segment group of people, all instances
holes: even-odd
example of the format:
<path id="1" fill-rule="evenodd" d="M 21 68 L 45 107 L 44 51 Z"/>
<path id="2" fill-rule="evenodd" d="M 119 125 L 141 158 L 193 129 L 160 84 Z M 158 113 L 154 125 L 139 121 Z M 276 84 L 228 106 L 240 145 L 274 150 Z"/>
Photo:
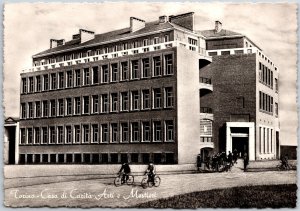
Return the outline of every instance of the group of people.
<path id="1" fill-rule="evenodd" d="M 124 183 L 128 180 L 129 176 L 130 172 L 131 174 L 131 170 L 129 164 L 130 163 L 124 162 L 126 163 L 123 163 L 119 171 L 119 173 L 123 173 L 121 180 L 123 184 Z M 149 180 L 149 181 L 154 182 L 155 172 L 155 167 L 153 163 L 149 163 L 149 164 L 146 171 L 145 172 L 145 176 L 147 173 Z"/>
<path id="2" fill-rule="evenodd" d="M 232 166 L 237 163 L 237 160 L 239 156 L 238 150 L 237 152 L 236 148 L 233 152 L 229 151 L 227 156 L 225 152 L 216 153 L 212 155 L 211 156 L 207 155 L 206 156 L 202 162 L 202 155 L 198 156 L 198 157 L 197 165 L 199 169 L 201 165 L 203 162 L 206 169 L 219 172 L 220 171 L 226 171 L 230 170 Z M 249 161 L 247 153 L 244 153 L 243 157 L 244 161 L 244 170 L 245 172 Z"/>

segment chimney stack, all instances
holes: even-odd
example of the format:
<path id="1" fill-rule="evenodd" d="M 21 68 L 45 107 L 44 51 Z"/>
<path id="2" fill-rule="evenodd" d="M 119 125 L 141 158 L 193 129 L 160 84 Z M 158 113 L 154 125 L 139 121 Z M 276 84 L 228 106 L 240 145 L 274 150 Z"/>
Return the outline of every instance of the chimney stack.
<path id="1" fill-rule="evenodd" d="M 65 44 L 65 40 L 63 39 L 58 40 L 56 39 L 50 39 L 50 48 L 54 48 Z"/>
<path id="2" fill-rule="evenodd" d="M 79 32 L 81 43 L 86 42 L 95 38 L 95 33 L 92 31 L 87 30 L 83 29 L 79 29 Z"/>
<path id="3" fill-rule="evenodd" d="M 159 23 L 166 23 L 167 22 L 167 18 L 169 18 L 165 15 L 161 16 L 159 16 Z"/>
<path id="4" fill-rule="evenodd" d="M 221 22 L 217 20 L 216 22 L 215 20 L 215 33 L 219 33 L 222 29 L 222 23 Z"/>
<path id="5" fill-rule="evenodd" d="M 170 23 L 174 23 L 180 26 L 190 30 L 193 31 L 194 29 L 194 12 L 190 12 L 186 13 L 177 15 L 173 15 L 169 16 L 169 21 Z"/>
<path id="6" fill-rule="evenodd" d="M 130 28 L 131 32 L 133 32 L 141 29 L 145 27 L 145 21 L 138 18 L 132 17 L 130 17 Z"/>

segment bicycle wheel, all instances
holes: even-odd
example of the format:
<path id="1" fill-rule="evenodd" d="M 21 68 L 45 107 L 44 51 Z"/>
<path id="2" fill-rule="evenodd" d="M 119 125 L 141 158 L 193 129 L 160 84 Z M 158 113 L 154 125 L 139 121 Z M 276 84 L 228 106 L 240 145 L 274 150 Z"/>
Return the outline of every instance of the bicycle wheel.
<path id="1" fill-rule="evenodd" d="M 134 176 L 130 175 L 128 176 L 128 180 L 126 181 L 127 185 L 132 185 L 134 182 Z"/>
<path id="2" fill-rule="evenodd" d="M 143 178 L 141 182 L 141 186 L 145 189 L 146 189 L 148 185 L 148 180 L 147 182 L 148 179 L 147 178 Z"/>
<path id="3" fill-rule="evenodd" d="M 116 177 L 114 181 L 114 185 L 117 187 L 122 185 L 121 177 L 117 176 L 119 177 Z"/>
<path id="4" fill-rule="evenodd" d="M 160 185 L 161 180 L 159 176 L 155 176 L 154 179 L 154 186 L 157 187 Z"/>

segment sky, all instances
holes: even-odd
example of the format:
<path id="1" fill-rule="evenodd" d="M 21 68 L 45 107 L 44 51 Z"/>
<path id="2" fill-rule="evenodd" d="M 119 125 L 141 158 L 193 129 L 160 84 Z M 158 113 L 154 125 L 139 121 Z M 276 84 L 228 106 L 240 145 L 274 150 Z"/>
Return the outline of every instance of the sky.
<path id="1" fill-rule="evenodd" d="M 189 12 L 195 12 L 195 29 L 200 30 L 213 29 L 215 20 L 223 22 L 223 28 L 241 33 L 247 36 L 259 46 L 263 51 L 279 68 L 279 99 L 280 137 L 282 144 L 291 145 L 297 145 L 297 126 L 298 126 L 296 97 L 297 65 L 297 14 L 297 4 L 287 3 L 236 3 L 232 4 L 224 3 L 128 3 L 114 2 L 116 3 L 102 3 L 92 4 L 70 3 L 66 4 L 58 3 L 12 3 L 4 5 L 4 60 L 3 87 L 4 97 L 3 101 L 5 117 L 12 116 L 19 116 L 20 73 L 23 69 L 31 67 L 33 55 L 49 48 L 49 39 L 63 39 L 67 41 L 82 28 L 93 31 L 97 34 L 123 28 L 129 27 L 129 18 L 133 16 L 148 21 L 157 20 L 160 15 L 174 15 Z"/>

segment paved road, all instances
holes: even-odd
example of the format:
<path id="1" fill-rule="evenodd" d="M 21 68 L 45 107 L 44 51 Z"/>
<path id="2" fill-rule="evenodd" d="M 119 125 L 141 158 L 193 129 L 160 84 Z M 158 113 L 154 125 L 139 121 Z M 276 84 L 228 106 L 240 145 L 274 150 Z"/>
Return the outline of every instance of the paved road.
<path id="1" fill-rule="evenodd" d="M 72 178 L 68 181 L 55 177 L 43 177 L 27 179 L 36 181 L 35 183 L 16 178 L 5 181 L 5 204 L 12 207 L 29 206 L 35 207 L 42 206 L 59 207 L 63 206 L 72 207 L 132 207 L 139 203 L 180 194 L 191 192 L 220 188 L 248 185 L 285 184 L 291 184 L 296 183 L 296 171 L 278 171 L 256 172 L 245 172 L 240 171 L 236 172 L 221 173 L 193 174 L 165 175 L 160 175 L 162 180 L 160 187 L 143 189 L 140 185 L 141 176 L 135 178 L 135 184 L 131 186 L 126 185 L 119 187 L 113 186 L 113 178 L 98 178 L 86 176 L 78 179 Z M 21 188 L 23 181 L 25 185 Z"/>

